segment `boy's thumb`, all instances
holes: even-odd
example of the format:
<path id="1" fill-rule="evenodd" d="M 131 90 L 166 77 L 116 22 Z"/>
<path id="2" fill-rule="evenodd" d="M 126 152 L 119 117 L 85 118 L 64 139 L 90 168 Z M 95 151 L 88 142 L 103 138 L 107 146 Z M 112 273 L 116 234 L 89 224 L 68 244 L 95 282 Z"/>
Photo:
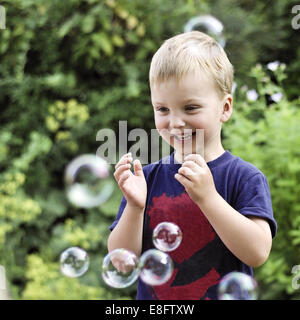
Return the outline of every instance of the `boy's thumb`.
<path id="1" fill-rule="evenodd" d="M 136 176 L 143 176 L 143 171 L 141 163 L 137 158 L 134 162 L 134 172 Z"/>

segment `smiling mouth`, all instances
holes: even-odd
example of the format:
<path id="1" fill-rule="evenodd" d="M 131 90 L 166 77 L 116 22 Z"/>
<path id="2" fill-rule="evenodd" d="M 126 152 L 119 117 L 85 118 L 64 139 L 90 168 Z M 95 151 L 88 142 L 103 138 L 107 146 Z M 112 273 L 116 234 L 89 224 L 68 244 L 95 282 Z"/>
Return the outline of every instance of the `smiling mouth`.
<path id="1" fill-rule="evenodd" d="M 191 133 L 182 135 L 173 135 L 173 136 L 175 139 L 176 140 L 181 142 L 186 141 L 188 141 L 192 139 L 192 137 L 197 133 L 195 132 Z"/>

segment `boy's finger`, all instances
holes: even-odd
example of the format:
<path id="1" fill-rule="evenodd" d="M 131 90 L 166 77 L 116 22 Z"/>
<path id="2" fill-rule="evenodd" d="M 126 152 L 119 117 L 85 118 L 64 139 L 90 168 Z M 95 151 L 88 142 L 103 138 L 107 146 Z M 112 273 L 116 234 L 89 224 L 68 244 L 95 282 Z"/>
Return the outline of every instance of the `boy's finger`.
<path id="1" fill-rule="evenodd" d="M 129 162 L 128 164 L 124 164 L 119 166 L 114 173 L 114 177 L 115 177 L 117 181 L 119 180 L 120 176 L 125 170 L 129 170 L 131 166 L 131 165 Z"/>
<path id="2" fill-rule="evenodd" d="M 197 174 L 196 173 L 188 167 L 181 167 L 180 169 L 179 167 L 178 173 L 185 176 L 188 180 L 189 179 L 193 176 Z"/>
<path id="3" fill-rule="evenodd" d="M 184 176 L 182 174 L 176 173 L 174 176 L 176 180 L 180 182 L 185 188 L 191 186 L 192 182 Z"/>
<path id="4" fill-rule="evenodd" d="M 136 176 L 144 176 L 144 175 L 141 163 L 137 158 L 134 162 L 134 172 Z"/>
<path id="5" fill-rule="evenodd" d="M 187 155 L 184 159 L 184 161 L 188 161 L 189 160 L 194 161 L 198 164 L 203 167 L 206 167 L 207 165 L 204 159 L 201 155 L 197 154 L 191 154 Z"/>
<path id="6" fill-rule="evenodd" d="M 115 165 L 115 169 L 119 168 L 118 167 L 127 163 L 129 163 L 133 160 L 131 154 L 131 153 L 129 154 L 125 154 L 127 155 L 122 156 L 118 163 Z"/>
<path id="7" fill-rule="evenodd" d="M 126 171 L 122 173 L 118 181 L 118 184 L 121 188 L 123 184 L 127 179 L 130 175 L 130 174 L 131 173 Z"/>
<path id="8" fill-rule="evenodd" d="M 188 161 L 184 161 L 182 164 L 182 167 L 187 167 L 194 168 L 198 166 L 198 165 L 195 161 L 187 160 Z"/>

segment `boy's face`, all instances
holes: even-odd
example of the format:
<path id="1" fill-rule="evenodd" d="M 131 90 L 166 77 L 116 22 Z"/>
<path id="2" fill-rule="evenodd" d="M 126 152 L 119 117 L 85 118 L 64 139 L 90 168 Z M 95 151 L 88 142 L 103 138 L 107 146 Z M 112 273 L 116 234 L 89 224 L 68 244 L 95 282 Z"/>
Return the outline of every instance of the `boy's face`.
<path id="1" fill-rule="evenodd" d="M 221 144 L 221 134 L 222 123 L 228 120 L 232 111 L 232 99 L 231 95 L 227 95 L 223 98 L 221 98 L 211 77 L 208 77 L 204 72 L 196 71 L 198 72 L 187 74 L 179 83 L 173 78 L 151 88 L 151 97 L 154 110 L 155 123 L 156 127 L 163 139 L 175 149 L 175 154 L 183 156 L 189 153 L 198 153 L 205 148 L 204 152 L 212 154 L 217 151 Z M 203 144 L 203 140 L 196 138 L 196 129 L 200 129 L 204 134 L 204 146 L 199 146 L 199 143 Z"/>

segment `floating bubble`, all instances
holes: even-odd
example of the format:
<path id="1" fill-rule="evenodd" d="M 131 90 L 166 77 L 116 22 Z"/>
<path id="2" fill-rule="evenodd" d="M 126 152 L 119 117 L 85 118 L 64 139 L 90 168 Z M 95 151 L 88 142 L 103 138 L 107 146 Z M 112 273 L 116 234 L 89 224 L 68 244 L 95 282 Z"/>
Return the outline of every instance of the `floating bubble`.
<path id="1" fill-rule="evenodd" d="M 226 41 L 224 36 L 223 33 L 224 26 L 223 25 L 218 19 L 213 16 L 209 15 L 202 15 L 191 18 L 185 25 L 184 28 L 184 32 L 199 31 L 200 31 L 209 35 L 212 37 L 224 48 L 226 44 Z"/>
<path id="2" fill-rule="evenodd" d="M 88 270 L 89 264 L 89 258 L 87 252 L 82 249 L 78 247 L 71 247 L 67 249 L 60 255 L 60 269 L 61 271 L 65 276 L 73 278 L 81 276 Z"/>
<path id="3" fill-rule="evenodd" d="M 146 251 L 141 255 L 139 265 L 140 273 L 140 277 L 145 283 L 150 285 L 155 286 L 161 285 L 165 283 L 171 278 L 173 271 L 173 264 L 172 260 L 169 255 L 161 251 L 155 249 L 151 249 Z"/>
<path id="4" fill-rule="evenodd" d="M 100 205 L 109 199 L 112 194 L 114 187 L 113 181 L 110 177 L 108 164 L 105 160 L 98 156 L 90 154 L 85 154 L 76 158 L 66 167 L 65 174 L 66 192 L 68 200 L 77 207 L 88 208 L 94 207 Z"/>
<path id="5" fill-rule="evenodd" d="M 106 284 L 114 288 L 125 288 L 133 284 L 137 279 L 139 274 L 138 267 L 138 259 L 136 255 L 132 252 L 123 248 L 119 248 L 112 251 L 105 256 L 103 261 L 102 268 L 102 277 Z"/>
<path id="6" fill-rule="evenodd" d="M 222 278 L 219 284 L 218 291 L 218 296 L 219 300 L 257 300 L 257 284 L 255 280 L 250 276 L 246 274 L 239 272 L 231 272 Z"/>
<path id="7" fill-rule="evenodd" d="M 182 233 L 180 229 L 176 224 L 169 222 L 162 222 L 156 226 L 153 232 L 153 243 L 157 249 L 166 252 L 172 251 L 178 248 L 182 240 Z"/>

